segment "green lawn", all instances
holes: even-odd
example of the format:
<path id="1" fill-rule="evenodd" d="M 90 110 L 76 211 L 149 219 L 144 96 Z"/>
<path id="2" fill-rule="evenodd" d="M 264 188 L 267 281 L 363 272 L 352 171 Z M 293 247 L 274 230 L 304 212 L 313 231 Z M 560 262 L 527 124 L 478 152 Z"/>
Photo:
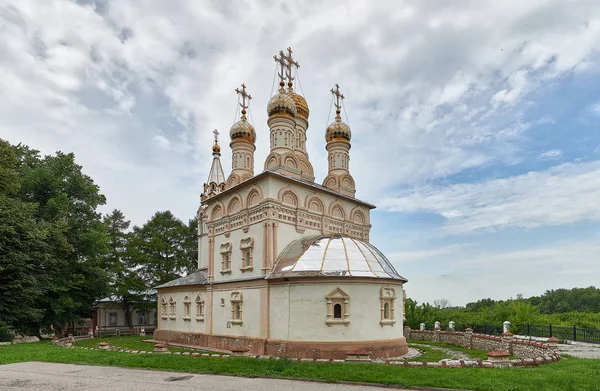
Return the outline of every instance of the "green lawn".
<path id="1" fill-rule="evenodd" d="M 483 369 L 479 368 L 416 368 L 365 363 L 344 364 L 316 363 L 302 363 L 283 360 L 261 360 L 249 358 L 229 358 L 225 359 L 171 355 L 136 355 L 107 351 L 93 351 L 81 349 L 67 349 L 55 346 L 47 342 L 31 344 L 0 346 L 0 364 L 29 361 L 35 361 L 115 366 L 183 372 L 255 377 L 271 377 L 317 379 L 330 382 L 341 381 L 351 381 L 401 385 L 407 387 L 413 386 L 440 387 L 488 391 L 523 391 L 538 390 L 551 391 L 600 390 L 600 360 L 585 360 L 570 357 L 560 362 L 536 367 Z"/>
<path id="2" fill-rule="evenodd" d="M 466 354 L 475 359 L 487 360 L 487 352 L 482 350 L 468 349 L 455 345 L 446 344 L 429 341 L 413 340 L 408 340 L 409 346 L 411 343 L 418 344 L 434 346 L 449 349 Z M 421 346 L 417 348 L 422 349 Z"/>
<path id="3" fill-rule="evenodd" d="M 100 342 L 107 342 L 112 346 L 129 349 L 136 350 L 153 351 L 153 343 L 142 342 L 151 338 L 152 337 L 128 336 L 123 336 L 121 337 L 109 337 L 89 339 L 79 341 L 74 343 L 75 346 L 97 348 Z M 178 352 L 191 351 L 188 349 L 169 346 L 168 349 L 171 352 Z M 202 353 L 215 353 L 209 351 L 201 350 L 193 350 Z"/>
<path id="4" fill-rule="evenodd" d="M 451 357 L 443 352 L 437 350 L 431 349 L 424 347 L 419 346 L 414 348 L 418 348 L 423 354 L 418 357 L 409 359 L 406 361 L 411 361 L 420 362 L 424 361 L 431 362 L 437 362 L 444 359 L 450 359 Z"/>

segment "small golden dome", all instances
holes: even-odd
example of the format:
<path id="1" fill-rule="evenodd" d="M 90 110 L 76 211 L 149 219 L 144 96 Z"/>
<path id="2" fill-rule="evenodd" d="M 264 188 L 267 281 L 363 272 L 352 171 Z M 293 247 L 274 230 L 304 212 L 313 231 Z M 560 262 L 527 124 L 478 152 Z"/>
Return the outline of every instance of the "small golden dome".
<path id="1" fill-rule="evenodd" d="M 282 114 L 286 114 L 295 117 L 297 113 L 296 105 L 293 98 L 282 90 L 280 90 L 278 94 L 273 96 L 268 103 L 267 107 L 268 115 L 270 116 L 281 113 Z"/>
<path id="2" fill-rule="evenodd" d="M 243 114 L 242 119 L 233 124 L 230 130 L 230 136 L 232 141 L 239 139 L 244 139 L 253 144 L 256 140 L 256 133 L 254 128 L 247 120 Z"/>
<path id="3" fill-rule="evenodd" d="M 305 120 L 308 120 L 309 116 L 309 109 L 306 101 L 304 97 L 296 93 L 292 90 L 291 89 L 288 91 L 288 95 L 291 96 L 295 103 L 297 111 L 297 116 Z"/>
<path id="4" fill-rule="evenodd" d="M 346 123 L 342 122 L 338 110 L 335 121 L 328 126 L 326 130 L 326 134 L 325 137 L 327 142 L 336 141 L 344 141 L 351 142 L 351 132 L 350 128 Z"/>
<path id="5" fill-rule="evenodd" d="M 213 154 L 220 154 L 220 147 L 218 143 L 216 141 L 212 148 Z"/>

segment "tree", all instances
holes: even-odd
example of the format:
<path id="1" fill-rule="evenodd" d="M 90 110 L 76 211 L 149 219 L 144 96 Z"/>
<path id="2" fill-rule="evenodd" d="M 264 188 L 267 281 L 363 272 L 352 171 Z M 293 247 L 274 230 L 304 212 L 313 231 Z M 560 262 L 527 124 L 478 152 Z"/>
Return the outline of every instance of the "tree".
<path id="1" fill-rule="evenodd" d="M 169 211 L 155 213 L 149 221 L 142 227 L 133 227 L 132 256 L 138 271 L 148 286 L 153 287 L 188 274 L 196 268 L 197 240 L 195 236 L 195 223 L 190 222 L 187 226 Z"/>
<path id="2" fill-rule="evenodd" d="M 0 225 L 1 233 L 0 242 L 2 277 L 0 294 L 7 306 L 1 310 L 3 320 L 13 328 L 33 330 L 52 324 L 60 325 L 89 316 L 92 304 L 97 297 L 107 292 L 107 275 L 99 266 L 105 251 L 106 232 L 99 215 L 96 211 L 97 207 L 105 203 L 105 199 L 91 178 L 83 174 L 81 166 L 77 165 L 73 154 L 58 153 L 54 156 L 41 157 L 37 151 L 21 145 L 13 146 L 0 139 Z M 17 303 L 11 298 L 19 298 Z"/>
<path id="3" fill-rule="evenodd" d="M 131 221 L 127 221 L 121 211 L 115 209 L 112 213 L 105 215 L 103 221 L 107 228 L 108 234 L 107 253 L 103 261 L 103 265 L 108 274 L 110 283 L 110 293 L 114 296 L 122 303 L 125 314 L 126 321 L 129 328 L 133 329 L 132 315 L 132 311 L 139 308 L 144 301 L 147 288 L 138 272 L 134 269 L 135 265 L 131 258 L 131 251 L 130 247 L 131 239 L 131 234 L 127 232 Z"/>
<path id="4" fill-rule="evenodd" d="M 444 298 L 439 299 L 435 300 L 434 301 L 434 307 L 438 309 L 444 309 L 450 307 L 451 307 L 451 305 L 450 301 Z"/>

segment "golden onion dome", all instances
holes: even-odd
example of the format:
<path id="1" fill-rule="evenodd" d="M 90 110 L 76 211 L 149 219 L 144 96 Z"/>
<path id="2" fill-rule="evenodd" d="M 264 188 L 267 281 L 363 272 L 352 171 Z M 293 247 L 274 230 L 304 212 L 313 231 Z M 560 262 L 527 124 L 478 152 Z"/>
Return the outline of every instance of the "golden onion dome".
<path id="1" fill-rule="evenodd" d="M 339 110 L 336 113 L 336 120 L 327 127 L 325 137 L 327 142 L 336 141 L 344 141 L 351 142 L 351 131 L 349 126 L 345 123 L 341 121 Z"/>
<path id="2" fill-rule="evenodd" d="M 267 107 L 268 115 L 271 116 L 277 114 L 286 114 L 292 117 L 295 117 L 297 113 L 296 105 L 293 98 L 281 89 L 280 89 L 279 93 L 273 96 L 269 101 Z"/>
<path id="3" fill-rule="evenodd" d="M 220 154 L 220 147 L 218 143 L 216 141 L 212 148 L 213 154 Z"/>
<path id="4" fill-rule="evenodd" d="M 296 106 L 297 112 L 297 116 L 305 120 L 308 120 L 309 116 L 309 109 L 306 101 L 304 97 L 296 93 L 292 90 L 290 90 L 292 89 L 288 90 L 288 95 L 293 99 Z"/>
<path id="5" fill-rule="evenodd" d="M 245 112 L 244 111 L 242 117 L 240 120 L 233 124 L 230 130 L 230 137 L 232 141 L 242 139 L 240 140 L 245 140 L 253 144 L 256 140 L 256 133 L 254 128 L 247 120 L 245 116 Z"/>

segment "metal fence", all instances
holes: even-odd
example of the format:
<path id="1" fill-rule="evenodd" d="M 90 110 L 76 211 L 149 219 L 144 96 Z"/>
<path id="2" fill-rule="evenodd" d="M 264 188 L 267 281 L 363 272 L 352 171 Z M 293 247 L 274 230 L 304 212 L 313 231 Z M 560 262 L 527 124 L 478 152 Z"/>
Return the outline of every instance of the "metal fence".
<path id="1" fill-rule="evenodd" d="M 571 327 L 557 326 L 553 326 L 552 324 L 544 325 L 534 325 L 527 323 L 528 324 L 518 326 L 519 332 L 521 334 L 529 336 L 544 337 L 555 337 L 561 340 L 567 340 L 591 343 L 600 343 L 600 329 L 582 328 L 575 325 Z"/>
<path id="2" fill-rule="evenodd" d="M 544 338 L 555 337 L 560 340 L 566 340 L 600 344 L 600 329 L 584 328 L 574 325 L 570 327 L 547 325 L 535 325 L 528 323 L 520 325 L 511 325 L 511 332 L 515 334 Z M 496 325 L 484 323 L 483 325 L 471 324 L 455 324 L 455 331 L 463 331 L 467 328 L 471 328 L 476 333 L 495 335 L 499 336 L 503 334 L 503 325 Z M 425 330 L 434 330 L 434 323 L 425 323 Z M 441 324 L 440 327 L 443 330 L 449 330 L 448 324 Z"/>

